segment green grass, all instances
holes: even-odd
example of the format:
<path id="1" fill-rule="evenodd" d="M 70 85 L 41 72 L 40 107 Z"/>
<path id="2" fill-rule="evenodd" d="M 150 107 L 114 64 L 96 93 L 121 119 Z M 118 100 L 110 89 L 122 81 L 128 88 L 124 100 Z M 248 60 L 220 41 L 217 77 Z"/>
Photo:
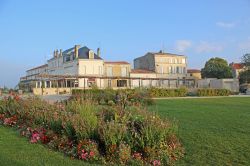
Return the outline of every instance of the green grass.
<path id="1" fill-rule="evenodd" d="M 76 166 L 85 165 L 87 164 L 82 161 L 78 160 L 72 160 L 68 157 L 65 157 L 62 153 L 54 152 L 43 146 L 38 144 L 33 144 L 29 143 L 27 139 L 19 136 L 19 134 L 15 131 L 13 129 L 0 126 L 0 165 L 3 166 L 23 166 L 21 165 L 28 166 L 37 166 L 41 165 L 52 166 L 72 165 Z"/>
<path id="2" fill-rule="evenodd" d="M 250 98 L 211 98 L 207 99 L 173 99 L 157 100 L 153 109 L 158 111 L 161 116 L 176 120 L 179 127 L 178 134 L 185 148 L 185 157 L 176 164 L 179 165 L 244 165 L 250 165 Z"/>
<path id="3" fill-rule="evenodd" d="M 196 165 L 200 166 L 207 165 L 250 165 L 250 98 L 211 98 L 207 99 L 174 99 L 156 100 L 156 106 L 152 106 L 151 109 L 157 110 L 161 116 L 176 120 L 179 127 L 178 134 L 185 148 L 186 155 L 182 160 L 178 161 L 177 165 Z M 65 157 L 62 153 L 54 152 L 43 146 L 38 144 L 30 144 L 26 138 L 20 137 L 18 133 L 12 129 L 0 126 L 0 165 L 72 165 L 87 165 L 82 161 L 69 159 L 69 157 Z"/>

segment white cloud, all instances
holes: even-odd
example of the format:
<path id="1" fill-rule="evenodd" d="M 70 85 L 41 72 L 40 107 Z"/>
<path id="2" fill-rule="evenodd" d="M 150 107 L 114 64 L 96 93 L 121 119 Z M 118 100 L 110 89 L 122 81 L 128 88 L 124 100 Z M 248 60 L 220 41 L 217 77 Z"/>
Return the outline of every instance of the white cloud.
<path id="1" fill-rule="evenodd" d="M 215 43 L 210 43 L 205 41 L 201 41 L 203 42 L 198 43 L 195 49 L 197 51 L 195 52 L 201 53 L 205 53 L 218 52 L 222 51 L 224 49 L 223 46 Z"/>
<path id="2" fill-rule="evenodd" d="M 234 23 L 221 22 L 217 22 L 216 24 L 218 27 L 227 28 L 231 28 L 235 27 L 236 24 Z"/>
<path id="3" fill-rule="evenodd" d="M 179 52 L 183 53 L 184 52 L 192 46 L 192 42 L 188 40 L 180 40 L 176 41 L 175 45 L 175 49 Z"/>

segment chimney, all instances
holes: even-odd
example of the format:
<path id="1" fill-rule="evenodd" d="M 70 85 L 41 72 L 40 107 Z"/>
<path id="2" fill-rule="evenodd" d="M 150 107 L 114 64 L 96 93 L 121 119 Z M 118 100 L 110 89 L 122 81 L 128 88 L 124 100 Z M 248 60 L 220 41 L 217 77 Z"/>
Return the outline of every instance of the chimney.
<path id="1" fill-rule="evenodd" d="M 60 58 L 62 55 L 62 49 L 60 49 Z"/>
<path id="2" fill-rule="evenodd" d="M 75 45 L 75 58 L 78 58 L 78 50 L 80 46 L 81 45 Z"/>
<path id="3" fill-rule="evenodd" d="M 97 56 L 100 57 L 100 48 L 97 48 Z"/>
<path id="4" fill-rule="evenodd" d="M 56 57 L 58 57 L 58 48 L 56 51 Z"/>

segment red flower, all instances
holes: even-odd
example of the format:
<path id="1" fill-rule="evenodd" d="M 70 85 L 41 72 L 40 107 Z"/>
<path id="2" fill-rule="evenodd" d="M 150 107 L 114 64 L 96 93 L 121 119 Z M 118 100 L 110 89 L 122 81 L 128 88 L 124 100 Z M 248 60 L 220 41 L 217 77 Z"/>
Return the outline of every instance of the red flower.
<path id="1" fill-rule="evenodd" d="M 90 151 L 89 155 L 91 156 L 89 157 L 94 157 L 95 153 L 92 151 Z"/>

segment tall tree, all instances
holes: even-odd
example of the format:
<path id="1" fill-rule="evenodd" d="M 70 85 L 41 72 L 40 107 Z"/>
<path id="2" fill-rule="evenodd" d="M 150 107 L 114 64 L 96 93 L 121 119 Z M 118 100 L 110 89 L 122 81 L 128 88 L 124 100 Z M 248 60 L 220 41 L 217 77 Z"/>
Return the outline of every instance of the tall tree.
<path id="1" fill-rule="evenodd" d="M 227 61 L 221 58 L 215 57 L 216 58 L 212 58 L 207 61 L 203 69 L 201 70 L 202 78 L 219 78 L 217 79 L 224 78 L 232 78 L 232 73 L 231 69 L 228 65 Z"/>
<path id="2" fill-rule="evenodd" d="M 250 66 L 250 53 L 246 53 L 248 54 L 243 55 L 242 60 L 242 62 L 249 70 Z"/>
<path id="3" fill-rule="evenodd" d="M 250 53 L 243 55 L 242 60 L 242 64 L 244 64 L 246 68 L 244 71 L 240 72 L 239 77 L 240 84 L 245 83 L 250 83 Z"/>

